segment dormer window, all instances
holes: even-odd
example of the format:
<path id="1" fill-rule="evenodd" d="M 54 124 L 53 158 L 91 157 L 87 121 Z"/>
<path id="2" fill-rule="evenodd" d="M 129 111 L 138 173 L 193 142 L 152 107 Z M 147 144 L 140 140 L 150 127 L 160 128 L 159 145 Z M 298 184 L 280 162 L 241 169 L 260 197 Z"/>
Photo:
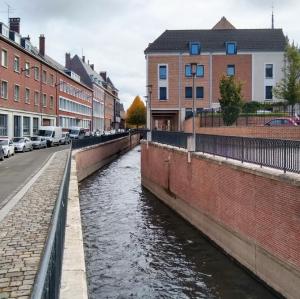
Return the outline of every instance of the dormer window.
<path id="1" fill-rule="evenodd" d="M 190 51 L 190 55 L 200 55 L 201 49 L 200 43 L 198 42 L 190 42 L 189 51 Z"/>
<path id="2" fill-rule="evenodd" d="M 229 55 L 233 55 L 237 54 L 237 46 L 236 42 L 226 42 L 226 54 Z"/>

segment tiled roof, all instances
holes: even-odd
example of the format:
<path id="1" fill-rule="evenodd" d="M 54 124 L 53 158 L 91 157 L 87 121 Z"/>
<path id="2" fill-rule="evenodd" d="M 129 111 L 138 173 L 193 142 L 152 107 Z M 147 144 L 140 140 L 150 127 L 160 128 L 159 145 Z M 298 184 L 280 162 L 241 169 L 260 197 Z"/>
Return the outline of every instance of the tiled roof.
<path id="1" fill-rule="evenodd" d="M 233 41 L 237 42 L 238 51 L 284 51 L 286 41 L 282 29 L 217 29 L 212 30 L 167 30 L 145 49 L 145 53 L 166 52 L 187 52 L 189 49 L 189 42 L 196 41 L 201 43 L 201 52 L 208 52 L 225 51 L 225 43 L 229 41 Z"/>

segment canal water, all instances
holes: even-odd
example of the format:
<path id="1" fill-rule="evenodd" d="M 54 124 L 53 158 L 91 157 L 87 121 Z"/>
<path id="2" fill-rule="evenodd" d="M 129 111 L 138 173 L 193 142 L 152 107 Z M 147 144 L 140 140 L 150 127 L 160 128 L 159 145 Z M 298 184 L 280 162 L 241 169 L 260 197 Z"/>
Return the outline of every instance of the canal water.
<path id="1" fill-rule="evenodd" d="M 89 297 L 93 299 L 106 298 L 224 298 L 228 299 L 257 298 L 263 299 L 276 298 L 275 295 L 254 279 L 219 250 L 213 246 L 194 228 L 162 203 L 154 196 L 140 185 L 140 155 L 139 148 L 135 148 L 108 166 L 87 179 L 80 186 L 80 194 L 88 284 Z"/>

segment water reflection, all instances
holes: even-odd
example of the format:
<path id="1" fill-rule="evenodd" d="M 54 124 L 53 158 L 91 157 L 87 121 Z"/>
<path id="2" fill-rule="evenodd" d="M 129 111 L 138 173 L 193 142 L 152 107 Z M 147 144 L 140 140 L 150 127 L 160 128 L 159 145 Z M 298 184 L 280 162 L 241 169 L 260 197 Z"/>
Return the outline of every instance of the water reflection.
<path id="1" fill-rule="evenodd" d="M 157 199 L 140 185 L 140 154 L 137 148 L 118 159 L 106 168 L 87 179 L 80 185 L 80 192 L 88 283 L 90 298 L 219 298 L 238 299 L 245 298 L 276 298 L 273 294 L 256 281 L 213 246 L 195 229 Z"/>

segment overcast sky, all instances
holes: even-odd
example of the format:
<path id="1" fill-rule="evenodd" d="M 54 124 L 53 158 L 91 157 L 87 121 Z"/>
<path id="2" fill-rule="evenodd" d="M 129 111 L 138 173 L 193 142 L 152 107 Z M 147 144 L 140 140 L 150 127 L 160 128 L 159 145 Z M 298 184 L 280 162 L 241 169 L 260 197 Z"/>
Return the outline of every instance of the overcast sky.
<path id="1" fill-rule="evenodd" d="M 166 29 L 210 29 L 223 15 L 237 28 L 269 28 L 271 24 L 271 15 L 272 3 L 274 3 L 275 23 L 275 28 L 283 28 L 285 34 L 291 39 L 300 44 L 300 24 L 299 20 L 300 8 L 300 1 L 292 0 L 138 0 L 0 0 L 0 21 L 7 23 L 6 2 L 15 9 L 11 17 L 21 17 L 21 34 L 25 36 L 29 34 L 34 45 L 38 46 L 38 37 L 42 32 L 46 37 L 46 53 L 64 65 L 65 51 L 72 54 L 84 55 L 88 61 L 95 64 L 96 71 L 106 71 L 119 91 L 119 96 L 127 109 L 136 95 L 145 96 L 145 66 L 144 49 Z"/>

